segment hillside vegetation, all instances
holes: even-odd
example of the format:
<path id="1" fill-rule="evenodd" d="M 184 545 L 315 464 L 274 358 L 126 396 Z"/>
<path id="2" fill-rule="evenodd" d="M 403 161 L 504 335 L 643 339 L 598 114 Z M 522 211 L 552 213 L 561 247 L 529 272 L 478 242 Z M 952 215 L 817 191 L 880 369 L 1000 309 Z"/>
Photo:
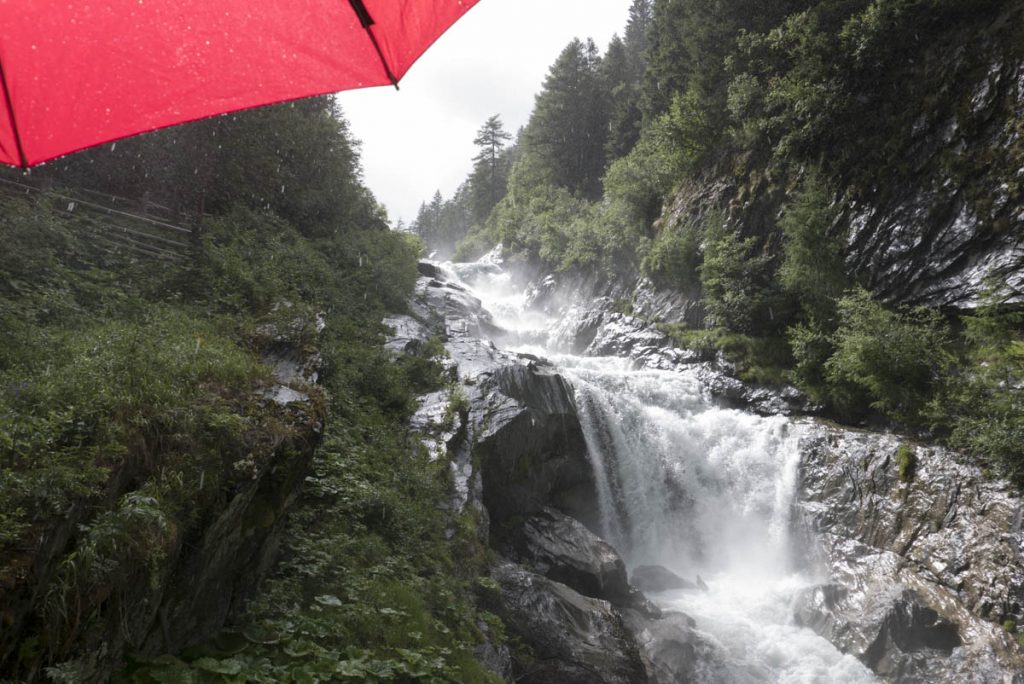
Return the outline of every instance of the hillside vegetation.
<path id="1" fill-rule="evenodd" d="M 441 375 L 430 356 L 393 363 L 383 350 L 383 315 L 403 308 L 416 278 L 417 241 L 388 230 L 378 206 L 360 180 L 357 155 L 341 114 L 328 99 L 312 99 L 175 128 L 55 162 L 16 180 L 49 189 L 0 195 L 0 330 L 0 663 L 0 680 L 176 682 L 406 679 L 425 676 L 452 681 L 482 681 L 488 677 L 470 654 L 479 637 L 472 600 L 473 565 L 455 564 L 444 533 L 453 524 L 436 506 L 448 486 L 448 468 L 429 462 L 404 427 L 417 393 L 440 386 Z M 69 195 L 143 214 L 192 229 L 176 256 L 106 239 L 108 219 L 68 203 Z M 282 379 L 274 374 L 281 363 L 299 365 L 318 374 Z M 282 381 L 297 399 L 285 405 L 271 399 Z M 466 548 L 472 549 L 472 521 L 466 521 Z"/>

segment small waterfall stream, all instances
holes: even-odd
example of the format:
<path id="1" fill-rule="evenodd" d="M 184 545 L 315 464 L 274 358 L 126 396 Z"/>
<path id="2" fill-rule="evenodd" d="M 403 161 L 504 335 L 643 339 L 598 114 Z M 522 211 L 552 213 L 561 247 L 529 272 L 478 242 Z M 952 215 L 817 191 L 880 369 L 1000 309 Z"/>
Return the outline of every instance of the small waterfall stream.
<path id="1" fill-rule="evenodd" d="M 688 613 L 708 640 L 717 645 L 725 661 L 712 681 L 816 683 L 877 681 L 853 656 L 844 656 L 823 638 L 792 623 L 792 600 L 797 591 L 815 582 L 794 565 L 790 537 L 790 518 L 799 458 L 800 423 L 784 417 L 765 417 L 716 406 L 704 395 L 695 371 L 637 370 L 628 358 L 584 357 L 565 353 L 557 338 L 558 322 L 525 309 L 525 296 L 511 290 L 508 276 L 495 268 L 475 269 L 449 266 L 482 301 L 499 326 L 514 333 L 509 340 L 496 341 L 509 349 L 547 357 L 573 385 L 596 481 L 603 537 L 615 546 L 630 567 L 658 564 L 691 581 L 700 575 L 708 590 L 678 590 L 649 595 L 660 607 Z"/>

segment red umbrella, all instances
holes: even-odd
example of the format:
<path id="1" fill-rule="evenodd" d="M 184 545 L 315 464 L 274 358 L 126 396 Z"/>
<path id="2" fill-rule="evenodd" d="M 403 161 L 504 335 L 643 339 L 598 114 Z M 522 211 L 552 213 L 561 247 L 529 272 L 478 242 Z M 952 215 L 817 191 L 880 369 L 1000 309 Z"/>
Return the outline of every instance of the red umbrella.
<path id="1" fill-rule="evenodd" d="M 324 93 L 398 82 L 425 49 L 479 0 L 0 0 L 0 163 L 27 167 L 68 153 L 130 135 L 230 111 Z"/>

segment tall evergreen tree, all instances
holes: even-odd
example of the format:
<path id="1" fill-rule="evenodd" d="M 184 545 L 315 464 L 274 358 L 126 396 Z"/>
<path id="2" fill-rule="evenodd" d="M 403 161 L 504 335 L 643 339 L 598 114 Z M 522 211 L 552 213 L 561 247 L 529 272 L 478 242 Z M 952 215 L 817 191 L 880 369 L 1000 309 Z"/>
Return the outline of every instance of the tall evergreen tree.
<path id="1" fill-rule="evenodd" d="M 472 219 L 474 223 L 482 223 L 504 194 L 507 186 L 508 166 L 505 152 L 505 145 L 512 137 L 504 128 L 499 115 L 495 115 L 488 118 L 479 130 L 473 142 L 478 148 L 478 153 L 473 159 L 474 165 L 470 180 L 470 187 L 472 211 Z"/>
<path id="2" fill-rule="evenodd" d="M 641 106 L 645 121 L 651 121 L 670 107 L 674 94 L 685 92 L 693 63 L 685 41 L 685 25 L 690 4 L 687 0 L 655 0 L 652 10 L 652 16 L 647 36 L 646 67 L 643 81 Z"/>
<path id="3" fill-rule="evenodd" d="M 593 40 L 585 42 L 575 38 L 561 53 L 546 77 L 541 93 L 537 95 L 534 109 L 524 135 L 524 143 L 541 164 L 551 171 L 557 182 L 571 191 L 591 199 L 600 196 L 600 179 L 604 170 L 608 120 L 607 107 L 607 92 L 599 72 L 601 60 Z"/>
<path id="4" fill-rule="evenodd" d="M 623 41 L 630 67 L 630 74 L 631 80 L 638 82 L 642 79 L 645 67 L 648 44 L 648 36 L 653 17 L 653 0 L 633 0 L 629 13 L 629 18 L 625 29 Z"/>

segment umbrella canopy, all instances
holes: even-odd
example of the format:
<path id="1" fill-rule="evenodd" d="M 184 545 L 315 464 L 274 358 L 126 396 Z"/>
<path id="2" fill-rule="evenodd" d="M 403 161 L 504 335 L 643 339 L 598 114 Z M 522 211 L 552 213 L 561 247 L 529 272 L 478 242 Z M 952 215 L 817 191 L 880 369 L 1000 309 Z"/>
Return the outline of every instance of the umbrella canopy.
<path id="1" fill-rule="evenodd" d="M 230 111 L 346 89 L 396 83 L 427 48 L 479 0 L 60 0 L 0 0 L 0 163 L 25 167 L 94 145 L 146 131 Z"/>

